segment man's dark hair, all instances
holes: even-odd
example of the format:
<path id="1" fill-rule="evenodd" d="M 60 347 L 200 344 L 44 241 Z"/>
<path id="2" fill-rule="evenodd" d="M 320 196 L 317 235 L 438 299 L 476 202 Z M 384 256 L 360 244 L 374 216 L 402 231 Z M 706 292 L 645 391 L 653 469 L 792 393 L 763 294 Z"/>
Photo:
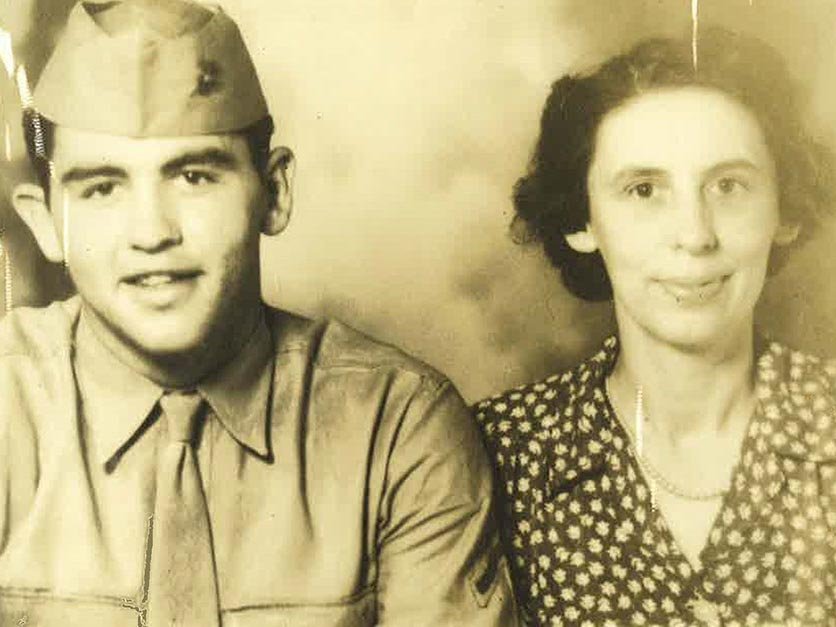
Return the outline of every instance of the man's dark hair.
<path id="1" fill-rule="evenodd" d="M 39 183 L 43 188 L 47 199 L 49 198 L 51 161 L 54 144 L 55 124 L 31 108 L 23 111 L 23 131 L 28 154 Z M 275 191 L 268 175 L 268 165 L 271 140 L 274 129 L 274 123 L 271 116 L 267 116 L 236 133 L 244 137 L 248 145 L 253 165 L 270 192 L 274 195 Z"/>
<path id="2" fill-rule="evenodd" d="M 590 219 L 587 177 L 595 148 L 596 132 L 606 114 L 632 98 L 651 90 L 669 87 L 702 86 L 719 90 L 740 102 L 757 117 L 776 165 L 780 210 L 783 222 L 800 225 L 802 235 L 806 237 L 833 207 L 833 188 L 829 152 L 806 133 L 801 118 L 798 90 L 778 52 L 759 40 L 719 28 L 710 28 L 698 40 L 698 61 L 695 69 L 690 38 L 676 39 L 655 38 L 641 42 L 624 54 L 615 56 L 588 74 L 563 77 L 554 83 L 542 114 L 539 138 L 526 174 L 517 181 L 514 190 L 515 216 L 510 229 L 518 241 L 540 240 L 551 263 L 560 270 L 565 286 L 574 294 L 587 300 L 606 300 L 612 297 L 612 288 L 600 253 L 579 254 L 566 243 L 565 235 L 583 230 Z M 771 269 L 780 264 L 774 250 Z"/>

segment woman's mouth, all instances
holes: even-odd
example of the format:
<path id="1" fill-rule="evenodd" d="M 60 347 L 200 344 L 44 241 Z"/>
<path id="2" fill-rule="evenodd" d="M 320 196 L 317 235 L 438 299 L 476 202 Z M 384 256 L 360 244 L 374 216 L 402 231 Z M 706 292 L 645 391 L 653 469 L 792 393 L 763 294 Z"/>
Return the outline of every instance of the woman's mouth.
<path id="1" fill-rule="evenodd" d="M 722 275 L 711 278 L 678 278 L 659 280 L 658 282 L 664 292 L 678 303 L 685 305 L 698 305 L 706 303 L 718 297 L 731 275 Z"/>

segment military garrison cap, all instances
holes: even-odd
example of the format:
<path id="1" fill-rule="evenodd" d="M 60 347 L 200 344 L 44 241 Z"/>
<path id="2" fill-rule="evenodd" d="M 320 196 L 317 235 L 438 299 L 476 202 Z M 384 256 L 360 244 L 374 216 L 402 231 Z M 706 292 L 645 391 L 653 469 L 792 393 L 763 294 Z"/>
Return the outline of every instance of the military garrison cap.
<path id="1" fill-rule="evenodd" d="M 34 90 L 33 101 L 35 110 L 57 124 L 80 129 L 134 137 L 160 137 L 223 133 L 242 129 L 268 115 L 267 104 L 252 61 L 236 24 L 218 7 L 200 4 L 191 0 L 117 0 L 93 2 L 80 1 L 72 10 L 66 26 Z"/>

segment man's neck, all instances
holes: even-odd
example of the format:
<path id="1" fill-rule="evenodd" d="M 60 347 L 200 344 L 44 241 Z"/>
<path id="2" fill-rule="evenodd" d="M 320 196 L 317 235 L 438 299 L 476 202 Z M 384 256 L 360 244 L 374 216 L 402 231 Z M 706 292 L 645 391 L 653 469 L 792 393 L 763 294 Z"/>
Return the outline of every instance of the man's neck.
<path id="1" fill-rule="evenodd" d="M 205 340 L 188 352 L 160 355 L 150 355 L 123 336 L 118 330 L 111 327 L 93 311 L 83 304 L 81 313 L 96 339 L 119 360 L 140 375 L 167 389 L 183 389 L 193 387 L 208 376 L 217 371 L 237 356 L 260 324 L 264 324 L 264 307 L 259 305 L 242 308 L 247 314 L 237 318 L 234 324 L 228 324 L 207 334 Z"/>

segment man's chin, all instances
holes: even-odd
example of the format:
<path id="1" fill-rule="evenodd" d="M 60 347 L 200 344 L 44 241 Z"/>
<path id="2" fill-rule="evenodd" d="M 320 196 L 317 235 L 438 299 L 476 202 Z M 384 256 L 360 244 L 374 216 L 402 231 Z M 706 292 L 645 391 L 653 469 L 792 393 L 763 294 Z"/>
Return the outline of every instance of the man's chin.
<path id="1" fill-rule="evenodd" d="M 206 320 L 197 320 L 193 317 L 172 315 L 166 316 L 144 315 L 121 318 L 112 328 L 120 342 L 132 348 L 133 352 L 153 360 L 169 360 L 188 357 L 199 353 L 206 348 L 210 325 Z"/>
<path id="2" fill-rule="evenodd" d="M 137 347 L 138 352 L 146 355 L 150 358 L 170 360 L 172 359 L 183 358 L 200 353 L 207 345 L 206 336 L 197 332 L 196 328 L 181 329 L 174 328 L 150 330 L 146 333 L 142 333 L 136 328 L 132 331 L 130 339 L 132 344 Z"/>

